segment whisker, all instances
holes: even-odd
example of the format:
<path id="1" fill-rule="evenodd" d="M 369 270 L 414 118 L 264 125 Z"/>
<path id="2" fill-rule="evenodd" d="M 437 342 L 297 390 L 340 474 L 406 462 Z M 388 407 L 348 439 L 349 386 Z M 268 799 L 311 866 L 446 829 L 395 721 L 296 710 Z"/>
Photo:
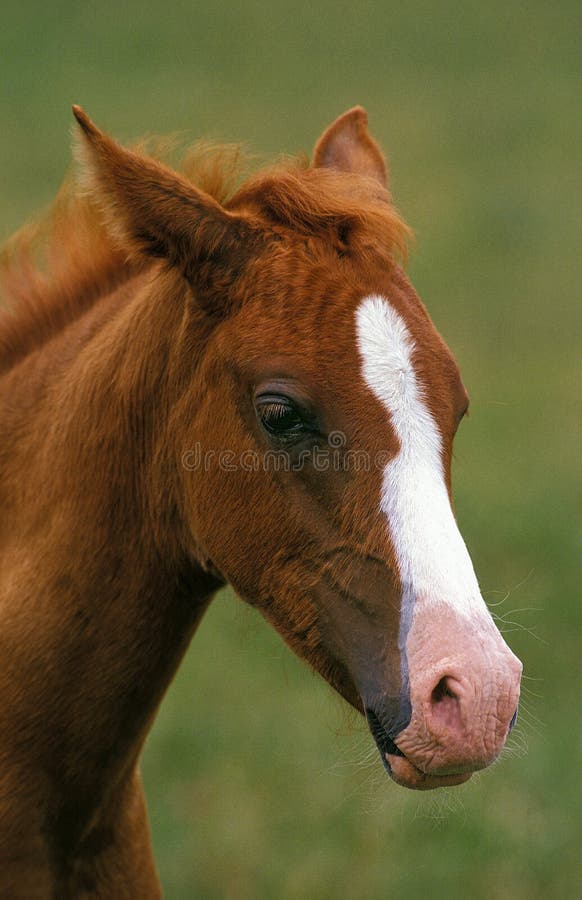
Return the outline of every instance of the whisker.
<path id="1" fill-rule="evenodd" d="M 548 642 L 539 635 L 535 633 L 534 627 L 528 627 L 519 622 L 518 622 L 501 617 L 494 613 L 491 614 L 498 625 L 500 632 L 504 634 L 516 631 L 526 632 L 533 638 L 547 646 L 548 646 Z M 513 611 L 508 611 L 507 615 L 511 615 Z"/>
<path id="2" fill-rule="evenodd" d="M 500 619 L 504 619 L 508 615 L 514 615 L 525 612 L 543 612 L 542 608 L 536 607 L 524 607 L 522 608 L 516 608 L 508 611 L 502 615 L 496 617 Z"/>
<path id="3" fill-rule="evenodd" d="M 516 591 L 523 587 L 531 577 L 535 570 L 533 567 L 526 576 L 519 582 L 513 587 L 506 592 L 502 600 L 499 601 L 495 604 L 490 605 L 500 605 L 507 601 L 508 598 Z M 485 595 L 491 593 L 502 593 L 502 590 L 492 589 L 483 593 Z"/>

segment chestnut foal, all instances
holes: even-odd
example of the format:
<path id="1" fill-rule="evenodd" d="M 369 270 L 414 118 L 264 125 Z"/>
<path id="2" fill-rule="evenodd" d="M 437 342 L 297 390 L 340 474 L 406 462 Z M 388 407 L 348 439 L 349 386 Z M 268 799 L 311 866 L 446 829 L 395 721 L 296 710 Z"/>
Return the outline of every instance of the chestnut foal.
<path id="1" fill-rule="evenodd" d="M 344 113 L 318 139 L 311 165 L 291 163 L 260 172 L 228 196 L 224 153 L 199 162 L 195 180 L 113 142 L 75 106 L 83 190 L 61 198 L 49 228 L 46 270 L 32 264 L 30 236 L 26 232 L 6 250 L 3 267 L 4 293 L 12 303 L 0 322 L 0 684 L 0 896 L 6 899 L 160 897 L 138 768 L 140 751 L 163 695 L 214 593 L 226 583 L 264 614 L 288 644 L 367 718 L 386 770 L 398 784 L 420 789 L 461 783 L 498 757 L 516 715 L 521 668 L 488 614 L 450 506 L 451 446 L 468 401 L 457 366 L 399 265 L 407 233 L 388 194 L 386 164 L 360 107 Z"/>

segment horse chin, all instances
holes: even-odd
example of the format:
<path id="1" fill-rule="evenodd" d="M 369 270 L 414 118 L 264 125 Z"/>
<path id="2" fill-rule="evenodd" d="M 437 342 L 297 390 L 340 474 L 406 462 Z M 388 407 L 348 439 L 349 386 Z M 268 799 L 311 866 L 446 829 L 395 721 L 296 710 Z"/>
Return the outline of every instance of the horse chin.
<path id="1" fill-rule="evenodd" d="M 445 775 L 432 775 L 422 771 L 412 764 L 405 756 L 385 753 L 383 760 L 384 765 L 393 781 L 399 785 L 414 790 L 430 790 L 442 787 L 456 786 L 464 783 L 471 778 L 472 772 L 456 773 Z"/>
<path id="2" fill-rule="evenodd" d="M 412 763 L 405 755 L 381 724 L 377 716 L 370 709 L 366 709 L 366 717 L 385 769 L 395 783 L 401 786 L 414 790 L 429 790 L 441 787 L 450 787 L 464 783 L 470 779 L 472 772 L 464 772 L 441 774 L 431 774 L 423 771 Z"/>

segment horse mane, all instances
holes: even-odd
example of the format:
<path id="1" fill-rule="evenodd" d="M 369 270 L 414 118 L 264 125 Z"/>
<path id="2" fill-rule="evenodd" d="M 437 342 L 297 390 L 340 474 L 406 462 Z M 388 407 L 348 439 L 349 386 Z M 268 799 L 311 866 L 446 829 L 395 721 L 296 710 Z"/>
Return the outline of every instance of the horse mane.
<path id="1" fill-rule="evenodd" d="M 145 270 L 152 262 L 146 258 L 138 260 L 124 248 L 106 226 L 96 202 L 80 190 L 74 178 L 67 176 L 46 216 L 27 224 L 8 240 L 0 255 L 0 359 L 0 371 L 6 370 L 84 314 L 98 299 Z M 409 230 L 389 200 L 387 192 L 371 180 L 310 166 L 306 157 L 287 160 L 250 177 L 239 187 L 250 160 L 239 145 L 218 145 L 199 141 L 186 152 L 177 168 L 190 182 L 228 208 L 255 205 L 274 223 L 287 226 L 303 234 L 337 232 L 341 244 L 342 235 L 356 226 L 362 226 L 381 237 L 387 250 L 405 258 Z M 175 151 L 175 140 L 171 138 L 150 138 L 132 149 L 166 161 Z"/>
<path id="2" fill-rule="evenodd" d="M 302 157 L 278 164 L 249 178 L 228 204 L 231 209 L 255 202 L 261 212 L 276 223 L 284 225 L 303 235 L 321 235 L 336 231 L 340 244 L 348 239 L 351 230 L 365 232 L 376 250 L 379 242 L 389 254 L 405 260 L 407 255 L 407 244 L 411 231 L 392 203 L 389 193 L 373 178 L 342 172 L 329 168 L 312 168 L 307 159 Z"/>

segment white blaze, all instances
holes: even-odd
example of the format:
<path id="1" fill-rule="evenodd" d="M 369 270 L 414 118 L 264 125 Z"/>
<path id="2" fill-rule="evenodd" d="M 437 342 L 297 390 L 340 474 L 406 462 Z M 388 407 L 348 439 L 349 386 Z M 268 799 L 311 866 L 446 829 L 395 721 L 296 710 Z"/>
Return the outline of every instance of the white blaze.
<path id="1" fill-rule="evenodd" d="M 453 515 L 446 486 L 442 460 L 442 442 L 438 427 L 423 398 L 422 388 L 417 379 L 413 363 L 414 343 L 403 319 L 384 297 L 370 295 L 362 301 L 356 313 L 358 344 L 363 363 L 363 374 L 366 384 L 385 407 L 400 443 L 400 449 L 384 469 L 381 502 L 381 508 L 387 519 L 399 567 L 404 596 L 423 604 L 435 602 L 448 604 L 462 613 L 486 612 L 471 561 Z"/>

